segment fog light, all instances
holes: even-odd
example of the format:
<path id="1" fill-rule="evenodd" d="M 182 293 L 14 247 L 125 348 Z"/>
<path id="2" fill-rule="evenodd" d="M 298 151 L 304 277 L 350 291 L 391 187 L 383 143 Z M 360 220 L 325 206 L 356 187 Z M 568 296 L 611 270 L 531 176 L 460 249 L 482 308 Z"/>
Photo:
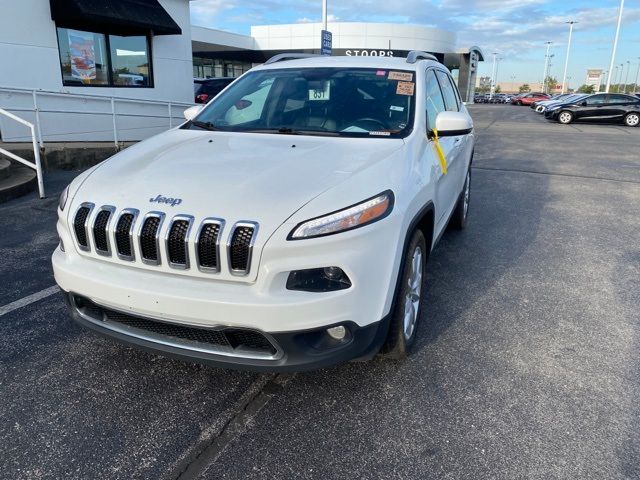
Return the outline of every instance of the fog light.
<path id="1" fill-rule="evenodd" d="M 334 266 L 329 267 L 300 270 L 290 272 L 286 285 L 287 290 L 294 290 L 312 292 L 328 292 L 351 288 L 351 282 L 347 275 L 341 268 Z"/>
<path id="2" fill-rule="evenodd" d="M 335 326 L 337 327 L 332 327 L 327 329 L 326 331 L 329 336 L 334 339 L 340 341 L 344 339 L 346 335 L 346 328 L 343 326 Z"/>

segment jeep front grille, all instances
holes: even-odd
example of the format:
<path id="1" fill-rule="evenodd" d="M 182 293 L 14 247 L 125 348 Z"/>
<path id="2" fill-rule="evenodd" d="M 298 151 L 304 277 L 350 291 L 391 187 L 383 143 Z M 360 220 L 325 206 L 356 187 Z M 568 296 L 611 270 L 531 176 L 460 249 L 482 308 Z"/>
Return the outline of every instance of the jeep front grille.
<path id="1" fill-rule="evenodd" d="M 195 217 L 188 215 L 177 215 L 171 218 L 167 227 L 163 228 L 165 213 L 157 211 L 152 211 L 142 215 L 138 210 L 129 208 L 118 211 L 112 206 L 101 206 L 93 213 L 94 203 L 82 203 L 73 217 L 72 229 L 80 249 L 89 252 L 93 251 L 101 256 L 116 256 L 120 259 L 130 262 L 140 261 L 148 265 L 159 266 L 163 260 L 172 268 L 187 270 L 193 267 L 204 273 L 220 273 L 226 266 L 228 272 L 235 276 L 247 276 L 251 270 L 252 252 L 258 232 L 258 223 L 250 221 L 237 222 L 231 229 L 225 229 L 225 220 L 218 218 L 208 217 L 197 223 Z M 223 238 L 227 240 L 226 249 L 220 250 Z M 191 252 L 195 254 L 195 260 L 190 259 Z"/>

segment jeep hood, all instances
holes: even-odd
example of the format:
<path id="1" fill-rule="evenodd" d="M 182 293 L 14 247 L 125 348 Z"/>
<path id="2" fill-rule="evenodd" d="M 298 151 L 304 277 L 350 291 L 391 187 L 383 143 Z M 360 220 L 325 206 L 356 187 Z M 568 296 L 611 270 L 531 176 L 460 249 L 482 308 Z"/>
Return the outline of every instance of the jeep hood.
<path id="1" fill-rule="evenodd" d="M 113 205 L 118 210 L 125 208 L 137 208 L 142 213 L 154 210 L 166 212 L 168 219 L 177 214 L 194 215 L 197 223 L 206 217 L 224 218 L 229 225 L 241 220 L 257 221 L 260 225 L 258 244 L 263 244 L 274 231 L 297 210 L 317 196 L 360 171 L 386 159 L 405 144 L 402 139 L 326 137 L 205 131 L 174 129 L 133 146 L 106 161 L 88 175 L 71 202 L 70 212 L 74 212 L 82 202 L 93 202 L 96 206 Z M 149 201 L 160 196 L 182 200 L 176 206 Z"/>

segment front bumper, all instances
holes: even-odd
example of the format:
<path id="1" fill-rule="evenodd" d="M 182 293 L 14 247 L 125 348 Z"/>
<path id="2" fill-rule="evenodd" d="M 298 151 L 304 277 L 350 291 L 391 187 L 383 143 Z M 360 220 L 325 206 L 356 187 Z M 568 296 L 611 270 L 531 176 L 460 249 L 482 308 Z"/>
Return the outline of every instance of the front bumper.
<path id="1" fill-rule="evenodd" d="M 385 340 L 388 328 L 388 317 L 361 328 L 352 322 L 340 324 L 348 330 L 344 340 L 335 340 L 328 335 L 325 328 L 311 330 L 268 333 L 236 328 L 214 329 L 198 326 L 190 326 L 142 317 L 100 306 L 85 297 L 66 292 L 64 296 L 72 317 L 77 323 L 102 335 L 152 352 L 190 361 L 226 368 L 259 371 L 284 372 L 317 369 L 356 359 L 365 360 L 373 357 L 379 350 Z"/>

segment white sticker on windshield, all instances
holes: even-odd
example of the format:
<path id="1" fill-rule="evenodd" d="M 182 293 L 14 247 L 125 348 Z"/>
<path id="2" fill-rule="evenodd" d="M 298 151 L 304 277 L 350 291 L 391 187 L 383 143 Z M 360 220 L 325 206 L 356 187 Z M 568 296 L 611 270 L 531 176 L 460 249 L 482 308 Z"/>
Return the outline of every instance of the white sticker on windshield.
<path id="1" fill-rule="evenodd" d="M 390 110 L 395 111 L 402 112 L 404 111 L 404 107 L 400 106 L 391 105 L 390 108 Z"/>
<path id="2" fill-rule="evenodd" d="M 309 88 L 309 101 L 325 101 L 330 99 L 330 81 L 325 81 L 318 84 L 316 88 Z"/>

